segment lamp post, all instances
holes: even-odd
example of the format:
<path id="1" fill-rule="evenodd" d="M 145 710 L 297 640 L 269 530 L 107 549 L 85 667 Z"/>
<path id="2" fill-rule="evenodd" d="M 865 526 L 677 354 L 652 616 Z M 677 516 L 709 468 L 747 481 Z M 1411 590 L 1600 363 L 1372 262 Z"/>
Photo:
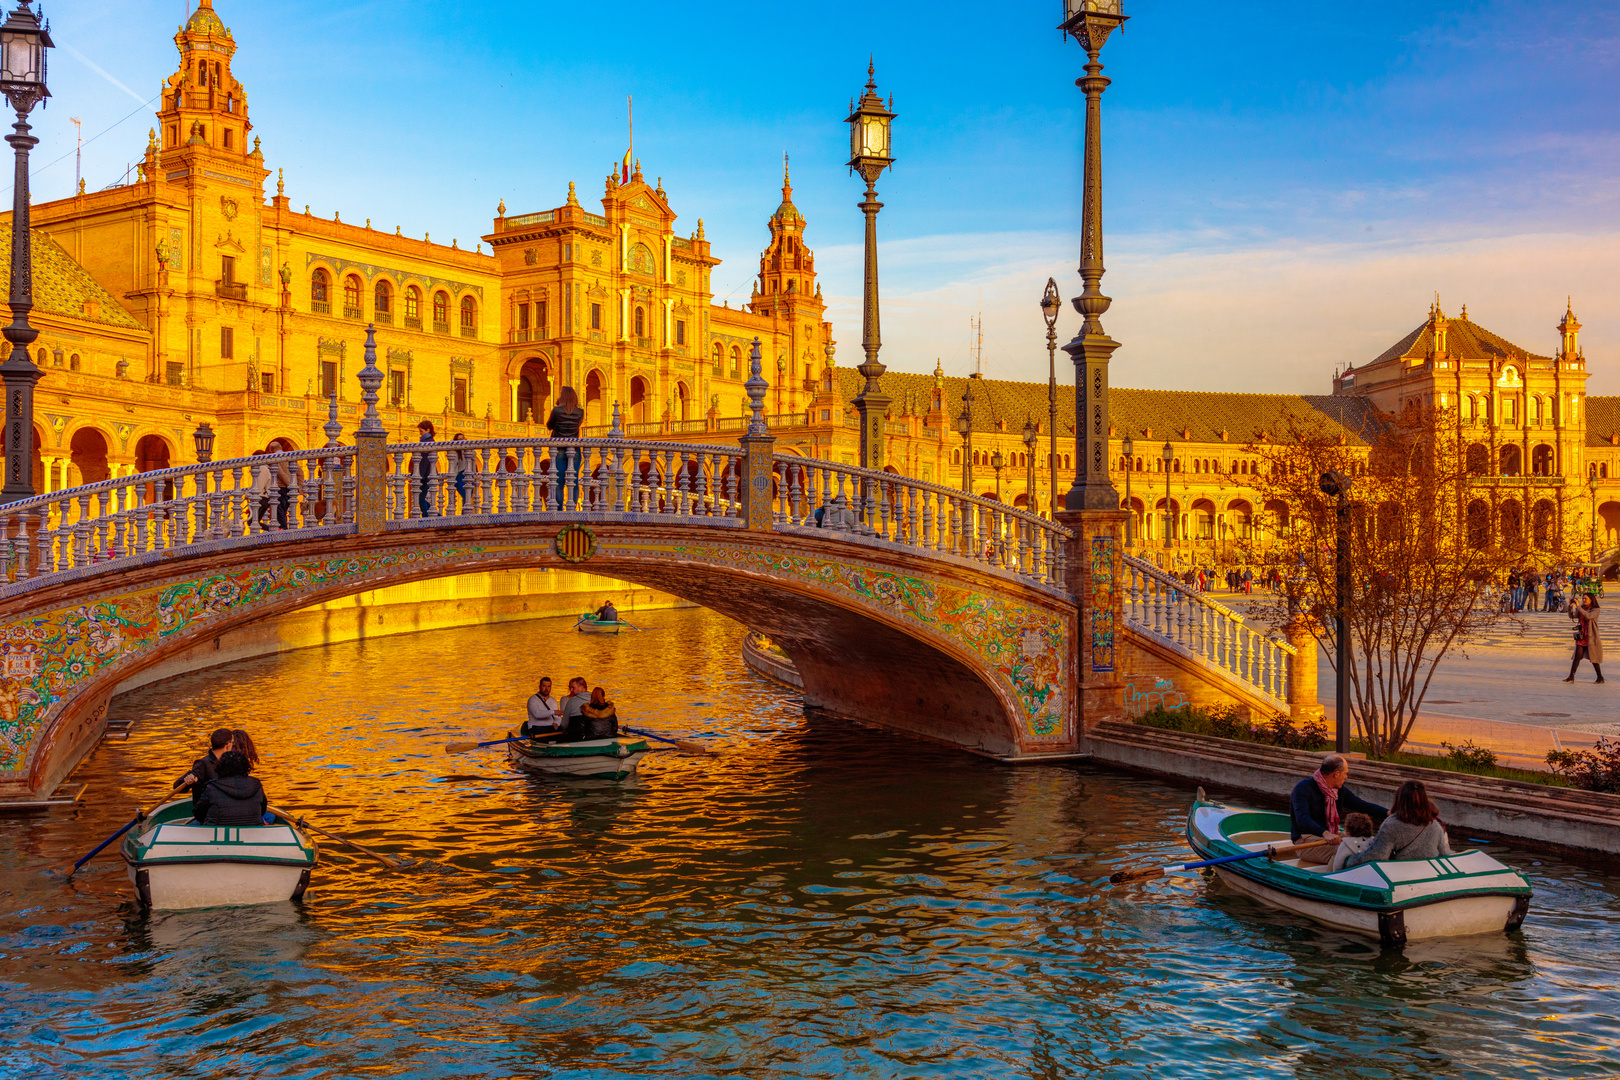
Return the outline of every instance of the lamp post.
<path id="1" fill-rule="evenodd" d="M 1041 300 L 1041 307 L 1046 324 L 1049 359 L 1049 469 L 1051 484 L 1051 512 L 1054 517 L 1059 507 L 1056 446 L 1057 422 L 1057 404 L 1055 370 L 1056 333 L 1055 326 L 1061 307 L 1061 296 L 1054 278 L 1049 278 Z M 1032 490 L 1030 507 L 1034 507 Z"/>
<path id="2" fill-rule="evenodd" d="M 875 89 L 875 66 L 869 62 L 868 82 L 858 104 L 852 101 L 850 114 L 851 158 L 848 166 L 866 181 L 865 199 L 858 205 L 865 215 L 865 268 L 862 347 L 867 356 L 857 370 L 867 381 L 853 404 L 861 417 L 860 462 L 862 469 L 882 470 L 883 424 L 890 399 L 880 393 L 879 380 L 886 370 L 877 357 L 881 346 L 880 331 L 876 237 L 876 215 L 884 205 L 876 200 L 875 182 L 879 175 L 892 164 L 890 128 L 894 116 Z"/>
<path id="3" fill-rule="evenodd" d="M 1134 519 L 1134 509 L 1131 496 L 1131 476 L 1134 465 L 1134 442 L 1130 435 L 1126 434 L 1122 440 L 1121 449 L 1126 459 L 1125 480 L 1125 503 L 1127 512 L 1125 545 L 1128 550 L 1134 545 L 1133 529 Z"/>
<path id="4" fill-rule="evenodd" d="M 1174 530 L 1174 519 L 1172 515 L 1171 492 L 1171 468 L 1174 452 L 1172 444 L 1167 440 L 1162 449 L 1161 454 L 1165 476 L 1165 487 L 1166 491 L 1165 504 L 1164 533 L 1162 546 L 1165 550 L 1172 548 L 1172 534 Z"/>
<path id="5" fill-rule="evenodd" d="M 1001 482 L 1001 473 L 1006 463 L 1002 453 L 998 447 L 993 453 L 991 459 L 991 465 L 995 472 L 996 478 L 996 497 L 998 502 L 1002 501 Z"/>
<path id="6" fill-rule="evenodd" d="M 1591 495 L 1591 506 L 1592 528 L 1590 561 L 1596 562 L 1599 550 L 1599 520 L 1597 508 L 1598 479 L 1595 472 L 1590 476 L 1588 484 Z"/>
<path id="7" fill-rule="evenodd" d="M 35 494 L 32 483 L 34 387 L 44 374 L 30 359 L 29 347 L 39 335 L 27 318 L 33 306 L 28 156 L 36 142 L 26 118 L 34 106 L 48 97 L 45 50 L 54 46 L 47 29 L 29 7 L 29 0 L 22 0 L 0 28 L 0 87 L 18 116 L 12 133 L 5 139 L 16 151 L 13 203 L 10 303 L 14 319 L 2 332 L 11 349 L 0 370 L 5 396 L 6 481 L 0 493 L 0 503 L 30 498 Z"/>
<path id="8" fill-rule="evenodd" d="M 1026 509 L 1033 513 L 1039 512 L 1036 494 L 1036 455 L 1035 451 L 1038 443 L 1038 433 L 1031 420 L 1027 418 L 1023 431 L 1023 442 L 1026 447 L 1026 493 Z"/>
<path id="9" fill-rule="evenodd" d="M 963 441 L 963 457 L 962 486 L 965 493 L 972 495 L 972 419 L 971 415 L 972 397 L 972 382 L 968 381 L 962 400 L 963 408 L 957 419 L 957 429 Z"/>
<path id="10" fill-rule="evenodd" d="M 201 422 L 193 433 L 193 438 L 198 463 L 206 463 L 211 462 L 213 445 L 215 440 L 215 433 L 207 422 Z"/>
<path id="11" fill-rule="evenodd" d="M 1076 473 L 1064 503 L 1067 511 L 1117 510 L 1119 499 L 1109 479 L 1107 451 L 1109 424 L 1107 368 L 1112 353 L 1120 344 L 1106 335 L 1099 318 L 1110 307 L 1110 298 L 1100 292 L 1100 279 L 1104 276 L 1101 198 L 1101 129 L 1100 96 L 1111 81 L 1104 77 L 1097 57 L 1110 32 L 1124 23 L 1123 0 L 1064 0 L 1063 32 L 1076 38 L 1089 56 L 1084 76 L 1076 81 L 1086 96 L 1081 264 L 1078 269 L 1084 283 L 1083 293 L 1072 302 L 1084 319 L 1083 327 L 1063 349 L 1072 357 L 1076 373 Z"/>
<path id="12" fill-rule="evenodd" d="M 1347 672 L 1350 657 L 1349 648 L 1347 609 L 1350 598 L 1349 500 L 1351 479 L 1343 473 L 1331 471 L 1321 475 L 1320 490 L 1327 496 L 1336 498 L 1335 631 L 1336 655 L 1336 687 L 1335 748 L 1338 753 L 1347 753 L 1349 748 L 1349 683 Z"/>

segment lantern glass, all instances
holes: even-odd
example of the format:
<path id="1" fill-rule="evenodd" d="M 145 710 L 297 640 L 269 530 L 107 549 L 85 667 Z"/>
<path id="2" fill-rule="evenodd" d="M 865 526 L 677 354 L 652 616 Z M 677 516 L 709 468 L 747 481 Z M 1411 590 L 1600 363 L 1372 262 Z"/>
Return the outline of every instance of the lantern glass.
<path id="1" fill-rule="evenodd" d="M 998 470 L 1004 467 L 1005 463 L 1005 458 L 999 449 L 994 452 L 992 459 L 992 467 Z"/>
<path id="2" fill-rule="evenodd" d="M 1172 462 L 1174 454 L 1173 448 L 1171 443 L 1167 441 L 1164 445 L 1161 452 L 1162 459 L 1167 465 Z"/>
<path id="3" fill-rule="evenodd" d="M 1132 457 L 1134 453 L 1134 441 L 1128 434 L 1124 438 L 1121 445 L 1122 453 L 1127 457 Z"/>
<path id="4" fill-rule="evenodd" d="M 879 116 L 868 116 L 862 123 L 865 145 L 864 156 L 884 158 L 889 156 L 889 126 L 886 118 Z"/>
<path id="5" fill-rule="evenodd" d="M 971 422 L 968 413 L 965 411 L 957 417 L 957 430 L 961 435 L 966 436 L 970 430 Z"/>
<path id="6" fill-rule="evenodd" d="M 1065 21 L 1067 22 L 1086 14 L 1097 14 L 1115 17 L 1122 17 L 1123 0 L 1064 0 Z"/>
<path id="7" fill-rule="evenodd" d="M 0 73 L 0 81 L 15 83 L 39 83 L 39 57 L 42 50 L 38 43 L 37 34 L 24 31 L 0 31 L 0 64 L 4 65 Z"/>

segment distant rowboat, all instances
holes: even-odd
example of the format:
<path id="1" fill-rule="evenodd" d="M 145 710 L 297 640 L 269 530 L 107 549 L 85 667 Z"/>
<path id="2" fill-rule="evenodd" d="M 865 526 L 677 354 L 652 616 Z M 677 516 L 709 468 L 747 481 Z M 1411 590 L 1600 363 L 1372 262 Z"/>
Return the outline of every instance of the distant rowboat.
<path id="1" fill-rule="evenodd" d="M 159 806 L 140 826 L 126 835 L 120 848 L 141 905 L 160 910 L 254 905 L 302 899 L 318 856 L 316 845 L 299 829 L 283 821 L 264 826 L 192 825 L 192 803 L 189 796 Z"/>
<path id="2" fill-rule="evenodd" d="M 640 761 L 649 749 L 645 739 L 627 737 L 564 743 L 520 739 L 512 732 L 513 741 L 507 743 L 509 760 L 518 768 L 529 772 L 564 777 L 622 779 L 634 774 Z"/>
<path id="3" fill-rule="evenodd" d="M 598 620 L 594 614 L 580 615 L 576 628 L 580 632 L 598 634 L 617 634 L 631 625 L 621 620 L 606 621 Z"/>

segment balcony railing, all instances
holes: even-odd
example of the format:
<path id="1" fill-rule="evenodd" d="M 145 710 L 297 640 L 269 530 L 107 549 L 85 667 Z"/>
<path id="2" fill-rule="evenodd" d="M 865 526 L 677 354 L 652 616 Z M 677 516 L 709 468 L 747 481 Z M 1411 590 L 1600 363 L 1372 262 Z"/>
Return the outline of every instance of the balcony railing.
<path id="1" fill-rule="evenodd" d="M 311 300 L 311 312 L 315 314 L 329 315 L 331 311 L 331 307 L 328 301 Z"/>
<path id="2" fill-rule="evenodd" d="M 345 305 L 343 309 L 343 316 L 349 319 L 358 320 L 363 317 L 362 309 L 357 306 L 351 306 Z"/>
<path id="3" fill-rule="evenodd" d="M 443 334 L 448 334 L 450 331 L 449 323 L 435 322 L 431 325 L 434 333 Z"/>
<path id="4" fill-rule="evenodd" d="M 222 298 L 237 300 L 247 300 L 247 284 L 232 281 L 218 280 L 214 283 L 216 295 Z"/>
<path id="5" fill-rule="evenodd" d="M 461 337 L 472 339 L 476 339 L 478 335 L 476 327 L 462 326 L 460 330 Z"/>
<path id="6" fill-rule="evenodd" d="M 391 312 L 387 311 L 379 310 L 374 312 L 374 322 L 384 325 L 392 325 L 393 319 Z"/>
<path id="7" fill-rule="evenodd" d="M 406 316 L 403 320 L 403 326 L 407 329 L 419 331 L 422 329 L 422 320 L 418 317 Z"/>

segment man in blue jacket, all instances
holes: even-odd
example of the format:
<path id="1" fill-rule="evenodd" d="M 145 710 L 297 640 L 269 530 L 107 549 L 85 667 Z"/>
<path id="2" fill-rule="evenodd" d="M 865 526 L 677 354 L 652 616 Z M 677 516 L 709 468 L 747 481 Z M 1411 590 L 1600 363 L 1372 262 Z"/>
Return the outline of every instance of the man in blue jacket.
<path id="1" fill-rule="evenodd" d="M 1327 863 L 1331 861 L 1340 836 L 1339 823 L 1348 814 L 1358 812 L 1369 814 L 1377 825 L 1388 814 L 1385 808 L 1361 798 L 1345 785 L 1349 772 L 1347 758 L 1335 753 L 1325 756 L 1319 769 L 1296 785 L 1291 794 L 1292 838 L 1296 843 L 1309 843 L 1320 840 L 1329 840 L 1335 843 L 1299 851 L 1298 858 L 1305 863 Z"/>

